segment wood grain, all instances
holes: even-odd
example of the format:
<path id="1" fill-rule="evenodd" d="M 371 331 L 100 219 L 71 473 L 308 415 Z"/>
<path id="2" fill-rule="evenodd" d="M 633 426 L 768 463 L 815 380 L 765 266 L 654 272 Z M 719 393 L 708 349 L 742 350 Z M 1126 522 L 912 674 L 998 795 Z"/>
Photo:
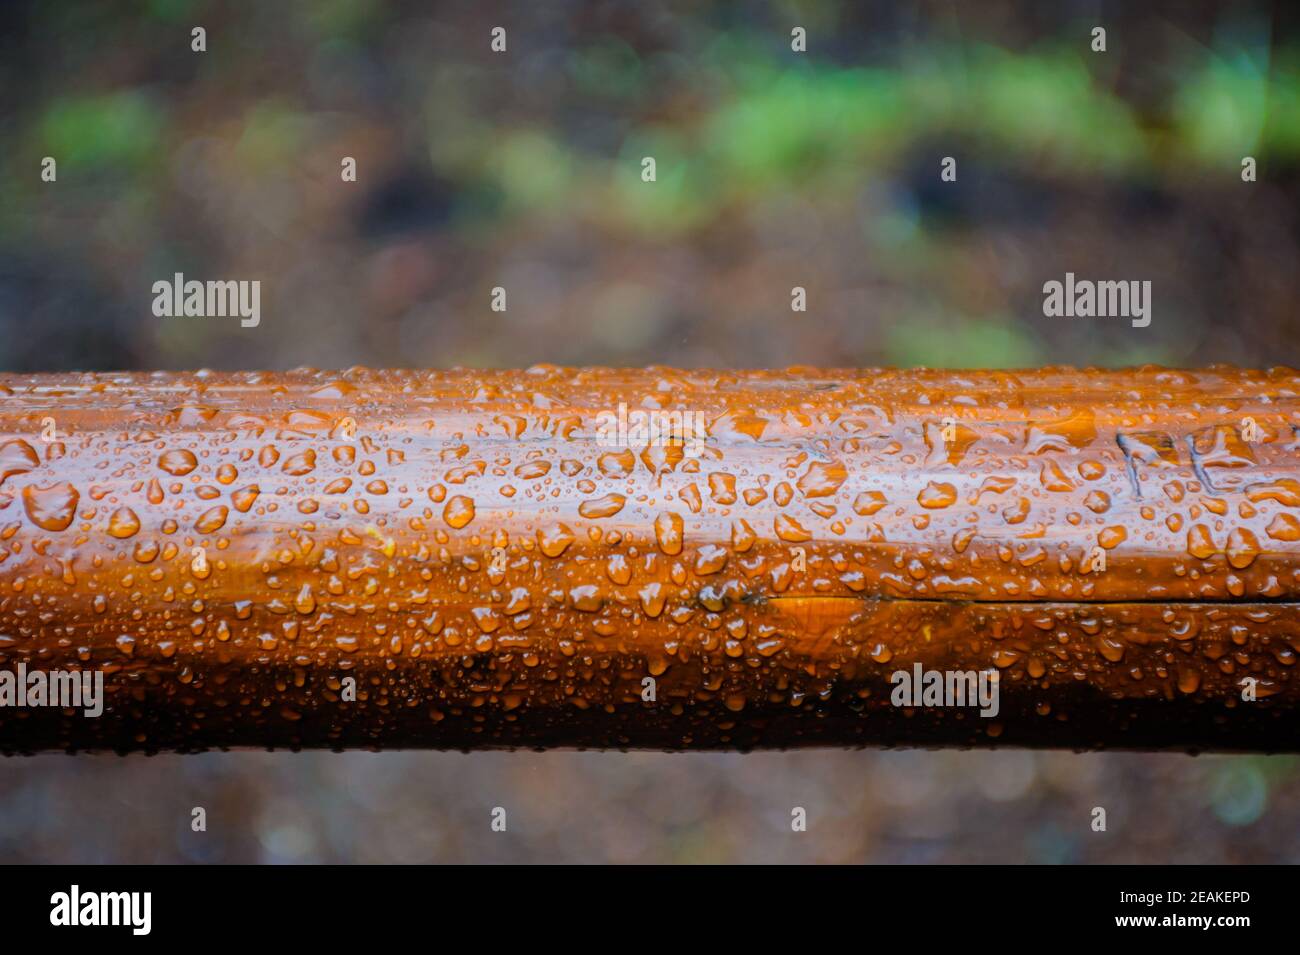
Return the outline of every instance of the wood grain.
<path id="1" fill-rule="evenodd" d="M 935 371 L 793 369 L 769 372 L 536 368 L 512 371 L 60 374 L 0 377 L 0 668 L 102 669 L 108 698 L 102 717 L 42 707 L 0 707 L 0 751 L 197 749 L 216 747 L 568 747 L 739 748 L 817 745 L 999 745 L 1296 751 L 1296 648 L 1300 633 L 1300 375 L 1291 369 Z M 997 671 L 1000 705 L 992 719 L 969 707 L 893 705 L 891 675 L 919 663 L 927 670 Z M 698 414 L 705 440 L 613 445 L 599 427 L 624 411 Z"/>

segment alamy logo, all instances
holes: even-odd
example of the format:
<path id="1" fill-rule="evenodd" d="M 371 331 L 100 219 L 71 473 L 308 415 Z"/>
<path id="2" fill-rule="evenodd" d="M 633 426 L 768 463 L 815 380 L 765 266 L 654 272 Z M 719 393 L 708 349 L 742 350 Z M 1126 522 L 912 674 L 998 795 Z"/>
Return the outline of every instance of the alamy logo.
<path id="1" fill-rule="evenodd" d="M 51 897 L 50 925 L 58 926 L 130 926 L 134 935 L 148 935 L 151 930 L 151 892 L 81 892 L 79 886 L 74 883 L 68 892 L 56 892 Z"/>
<path id="2" fill-rule="evenodd" d="M 699 457 L 708 434 L 703 412 L 628 409 L 626 403 L 620 402 L 617 412 L 603 411 L 598 416 L 597 439 L 600 446 L 639 448 L 649 446 L 680 446 L 687 457 Z"/>
<path id="3" fill-rule="evenodd" d="M 98 717 L 103 713 L 104 698 L 103 687 L 104 675 L 102 670 L 88 671 L 28 670 L 26 663 L 19 663 L 16 671 L 0 670 L 0 706 L 15 707 L 50 707 L 64 709 L 83 708 L 85 717 Z"/>
<path id="4" fill-rule="evenodd" d="M 980 706 L 980 717 L 990 718 L 996 716 L 1000 709 L 999 673 L 995 670 L 968 671 L 940 670 L 926 670 L 918 661 L 911 672 L 904 670 L 895 671 L 890 677 L 894 686 L 890 702 L 897 707 Z"/>
<path id="5" fill-rule="evenodd" d="M 256 327 L 260 324 L 260 280 L 199 281 L 195 280 L 186 281 L 182 273 L 175 273 L 173 280 L 159 280 L 153 284 L 153 314 L 158 317 L 241 317 L 241 327 L 249 328 Z"/>
<path id="6" fill-rule="evenodd" d="M 1096 281 L 1075 279 L 1074 273 L 1067 271 L 1064 283 L 1054 280 L 1046 282 L 1043 287 L 1044 298 L 1043 311 L 1046 317 L 1116 317 L 1129 318 L 1133 327 L 1144 328 L 1151 324 L 1151 282 L 1147 280 Z"/>

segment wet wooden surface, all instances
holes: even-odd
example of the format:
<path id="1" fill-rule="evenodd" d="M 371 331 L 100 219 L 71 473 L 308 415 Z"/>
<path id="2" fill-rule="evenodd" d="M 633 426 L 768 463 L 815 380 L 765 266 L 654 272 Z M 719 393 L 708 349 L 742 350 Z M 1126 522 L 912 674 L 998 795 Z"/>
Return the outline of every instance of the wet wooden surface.
<path id="1" fill-rule="evenodd" d="M 796 369 L 774 372 L 541 368 L 512 371 L 0 375 L 0 668 L 102 669 L 108 694 L 104 714 L 0 706 L 0 749 L 199 749 L 218 746 L 735 748 L 875 744 L 1296 750 L 1300 575 L 1300 377 L 1292 369 L 979 372 Z M 919 664 L 924 670 L 997 672 L 999 708 L 991 719 L 970 707 L 893 705 L 891 675 Z M 639 412 L 677 413 L 678 438 L 659 443 L 635 431 Z M 623 407 L 630 434 L 602 433 Z"/>

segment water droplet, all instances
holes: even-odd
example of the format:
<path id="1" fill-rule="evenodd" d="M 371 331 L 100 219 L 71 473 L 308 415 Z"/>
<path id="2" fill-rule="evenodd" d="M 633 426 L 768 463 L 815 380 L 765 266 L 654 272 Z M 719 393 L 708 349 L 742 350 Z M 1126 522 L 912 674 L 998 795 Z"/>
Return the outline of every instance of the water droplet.
<path id="1" fill-rule="evenodd" d="M 918 495 L 917 499 L 922 507 L 933 509 L 945 508 L 953 504 L 957 499 L 956 488 L 951 484 L 930 481 Z"/>
<path id="2" fill-rule="evenodd" d="M 1108 550 L 1115 548 L 1127 538 L 1127 531 L 1122 525 L 1113 525 L 1102 529 L 1098 535 L 1098 542 L 1100 546 Z"/>
<path id="3" fill-rule="evenodd" d="M 793 543 L 807 541 L 812 538 L 812 534 L 795 519 L 782 513 L 774 519 L 774 530 L 777 536 L 782 540 Z"/>
<path id="4" fill-rule="evenodd" d="M 619 552 L 610 555 L 607 561 L 606 572 L 611 581 L 620 585 L 626 585 L 631 580 L 631 568 L 625 556 Z"/>
<path id="5" fill-rule="evenodd" d="M 24 506 L 27 514 L 33 523 L 45 530 L 54 532 L 63 531 L 72 524 L 79 499 L 79 493 L 73 485 L 66 481 L 45 486 L 29 485 L 23 489 Z"/>
<path id="6" fill-rule="evenodd" d="M 300 453 L 289 457 L 282 466 L 283 472 L 293 476 L 300 476 L 305 475 L 313 471 L 316 465 L 316 452 L 312 449 L 307 449 Z"/>
<path id="7" fill-rule="evenodd" d="M 231 496 L 232 503 L 236 510 L 241 513 L 245 513 L 250 509 L 257 498 L 260 492 L 259 486 L 254 484 L 234 491 Z"/>
<path id="8" fill-rule="evenodd" d="M 1196 524 L 1189 529 L 1187 535 L 1187 550 L 1189 554 L 1199 559 L 1206 559 L 1217 552 L 1210 530 L 1203 524 Z"/>
<path id="9" fill-rule="evenodd" d="M 858 514 L 864 516 L 870 516 L 881 510 L 887 503 L 887 499 L 881 491 L 865 491 L 857 495 L 852 504 L 853 510 Z"/>
<path id="10" fill-rule="evenodd" d="M 847 471 L 844 465 L 838 461 L 812 463 L 797 482 L 796 486 L 806 498 L 833 496 L 847 478 Z"/>
<path id="11" fill-rule="evenodd" d="M 537 536 L 540 548 L 547 557 L 554 558 L 558 557 L 573 543 L 574 535 L 570 528 L 562 523 L 554 523 L 545 528 L 538 529 Z"/>
<path id="12" fill-rule="evenodd" d="M 196 521 L 194 527 L 199 533 L 212 533 L 224 526 L 228 517 L 229 509 L 224 505 L 219 505 L 204 512 Z"/>
<path id="13" fill-rule="evenodd" d="M 1226 550 L 1229 563 L 1236 569 L 1243 569 L 1249 566 L 1260 552 L 1260 546 L 1257 538 L 1253 532 L 1246 528 L 1236 527 L 1230 533 L 1227 541 Z"/>
<path id="14" fill-rule="evenodd" d="M 582 502 L 579 507 L 579 513 L 584 517 L 591 519 L 598 519 L 612 516 L 623 509 L 626 499 L 623 495 L 616 493 L 610 493 L 598 498 Z"/>
<path id="15" fill-rule="evenodd" d="M 1286 542 L 1292 542 L 1300 540 L 1300 522 L 1293 515 L 1278 513 L 1267 527 L 1266 532 L 1270 538 Z"/>
<path id="16" fill-rule="evenodd" d="M 160 456 L 158 464 L 161 469 L 175 476 L 182 476 L 194 470 L 198 464 L 196 456 L 190 451 L 186 449 L 176 449 L 165 452 Z"/>
<path id="17" fill-rule="evenodd" d="M 110 517 L 108 531 L 111 536 L 120 539 L 130 538 L 140 530 L 140 521 L 135 512 L 130 507 L 119 507 Z"/>
<path id="18" fill-rule="evenodd" d="M 21 439 L 14 439 L 0 444 L 0 486 L 10 477 L 27 472 L 39 466 L 39 458 L 34 449 L 25 441 Z"/>
<path id="19" fill-rule="evenodd" d="M 658 515 L 654 523 L 656 538 L 659 548 L 665 555 L 672 556 L 682 552 L 684 531 L 682 518 L 677 513 L 665 511 Z"/>
<path id="20" fill-rule="evenodd" d="M 474 520 L 476 513 L 473 499 L 462 495 L 455 495 L 448 500 L 443 512 L 444 521 L 454 529 L 461 529 Z"/>

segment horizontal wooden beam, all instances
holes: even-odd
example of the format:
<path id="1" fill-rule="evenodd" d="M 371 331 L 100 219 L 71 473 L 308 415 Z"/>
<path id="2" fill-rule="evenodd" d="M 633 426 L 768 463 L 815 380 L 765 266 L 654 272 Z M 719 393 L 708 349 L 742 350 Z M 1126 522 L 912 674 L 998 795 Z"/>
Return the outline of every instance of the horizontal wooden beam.
<path id="1" fill-rule="evenodd" d="M 1288 369 L 952 371 L 846 370 L 714 371 L 537 368 L 516 371 L 58 374 L 0 376 L 0 751 L 196 749 L 215 747 L 644 747 L 680 749 L 861 745 L 1108 747 L 1271 751 L 1299 749 L 1300 374 Z M 39 704 L 36 685 L 71 670 L 103 675 L 103 713 Z"/>

